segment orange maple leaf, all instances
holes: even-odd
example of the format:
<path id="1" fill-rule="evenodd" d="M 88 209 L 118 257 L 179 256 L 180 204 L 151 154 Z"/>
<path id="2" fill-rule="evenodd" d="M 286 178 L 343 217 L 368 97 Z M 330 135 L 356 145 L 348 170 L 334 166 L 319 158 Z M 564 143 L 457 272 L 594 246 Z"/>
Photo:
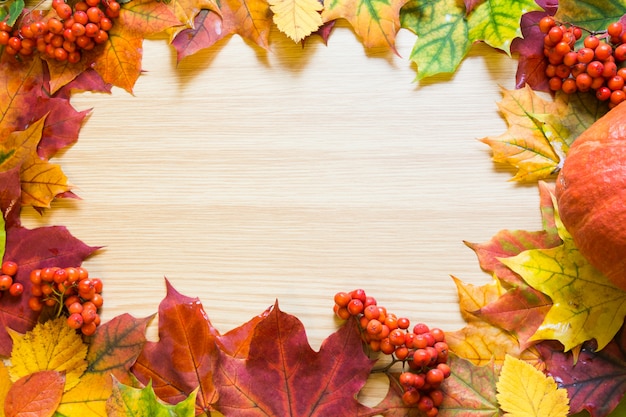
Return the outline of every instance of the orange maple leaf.
<path id="1" fill-rule="evenodd" d="M 95 62 L 93 67 L 101 76 L 105 82 L 124 89 L 130 94 L 141 72 L 142 48 L 144 38 L 181 24 L 173 12 L 166 4 L 152 0 L 134 0 L 123 5 L 117 22 L 109 32 L 109 40 L 91 56 L 87 60 L 91 59 Z"/>
<path id="2" fill-rule="evenodd" d="M 328 22 L 340 18 L 344 18 L 351 24 L 358 36 L 362 38 L 363 45 L 367 48 L 382 47 L 387 47 L 397 54 L 395 43 L 396 35 L 400 27 L 400 18 L 399 20 L 400 9 L 406 4 L 408 0 L 325 0 L 322 15 L 324 22 Z"/>

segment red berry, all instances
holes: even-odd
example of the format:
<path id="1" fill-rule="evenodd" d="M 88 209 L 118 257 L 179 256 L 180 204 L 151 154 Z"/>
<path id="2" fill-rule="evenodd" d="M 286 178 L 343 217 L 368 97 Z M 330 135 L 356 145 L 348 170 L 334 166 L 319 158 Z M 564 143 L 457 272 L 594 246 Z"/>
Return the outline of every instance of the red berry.
<path id="1" fill-rule="evenodd" d="M 356 289 L 350 292 L 351 299 L 358 299 L 363 303 L 365 303 L 367 298 L 365 291 L 362 289 Z"/>
<path id="2" fill-rule="evenodd" d="M 432 386 L 435 387 L 439 386 L 443 381 L 445 377 L 444 376 L 444 372 L 437 368 L 431 368 L 426 374 L 426 382 Z"/>
<path id="3" fill-rule="evenodd" d="M 4 291 L 9 289 L 13 283 L 13 279 L 10 275 L 2 274 L 4 275 L 0 275 L 0 291 Z"/>
<path id="4" fill-rule="evenodd" d="M 9 291 L 9 292 L 12 296 L 16 297 L 19 296 L 23 293 L 24 289 L 23 285 L 21 283 L 15 282 L 10 286 Z"/>
<path id="5" fill-rule="evenodd" d="M 12 261 L 4 261 L 2 264 L 1 269 L 2 273 L 11 276 L 15 276 L 16 272 L 17 274 L 18 267 L 17 263 L 16 263 Z"/>
<path id="6" fill-rule="evenodd" d="M 415 389 L 409 389 L 403 393 L 402 398 L 403 403 L 407 405 L 413 405 L 417 404 L 420 400 L 420 393 Z"/>
<path id="7" fill-rule="evenodd" d="M 67 321 L 68 325 L 73 329 L 80 329 L 83 325 L 84 323 L 82 315 L 78 313 L 71 313 L 67 319 Z"/>
<path id="8" fill-rule="evenodd" d="M 339 292 L 335 294 L 334 299 L 335 304 L 336 304 L 340 307 L 346 307 L 351 300 L 352 299 L 350 295 L 348 293 L 344 292 Z"/>
<path id="9" fill-rule="evenodd" d="M 607 28 L 607 33 L 612 37 L 618 37 L 622 34 L 623 27 L 622 23 L 618 22 L 614 22 L 610 24 L 609 24 Z"/>
<path id="10" fill-rule="evenodd" d="M 352 299 L 349 303 L 347 307 L 348 311 L 350 312 L 350 314 L 355 316 L 362 313 L 364 308 L 363 303 L 361 300 L 357 299 Z"/>
<path id="11" fill-rule="evenodd" d="M 85 324 L 81 327 L 81 331 L 83 335 L 87 336 L 91 336 L 92 335 L 96 332 L 97 326 L 94 321 L 90 323 L 86 324 Z"/>
<path id="12" fill-rule="evenodd" d="M 375 319 L 369 321 L 365 331 L 371 335 L 380 335 L 383 329 L 383 325 L 379 320 Z"/>
<path id="13" fill-rule="evenodd" d="M 550 29 L 556 25 L 556 23 L 553 17 L 551 16 L 544 16 L 539 22 L 539 28 L 541 32 L 547 34 L 550 30 Z"/>

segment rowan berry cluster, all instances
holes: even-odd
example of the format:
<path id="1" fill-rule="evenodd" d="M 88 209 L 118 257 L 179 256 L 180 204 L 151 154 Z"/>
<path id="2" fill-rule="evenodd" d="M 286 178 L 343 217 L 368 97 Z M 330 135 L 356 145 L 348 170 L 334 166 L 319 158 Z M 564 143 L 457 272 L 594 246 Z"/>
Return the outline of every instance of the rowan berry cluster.
<path id="1" fill-rule="evenodd" d="M 66 315 L 68 325 L 72 328 L 80 331 L 87 336 L 93 335 L 100 322 L 99 310 L 103 304 L 102 289 L 103 285 L 101 280 L 97 278 L 90 278 L 87 270 L 81 267 L 69 267 L 65 268 L 53 267 L 49 267 L 41 269 L 36 269 L 30 272 L 31 290 L 31 297 L 28 304 L 33 311 L 41 311 L 45 306 L 56 310 L 56 316 Z"/>
<path id="2" fill-rule="evenodd" d="M 121 5 L 115 0 L 81 0 L 75 3 L 73 8 L 63 0 L 52 0 L 52 12 L 39 20 L 35 20 L 32 14 L 28 14 L 22 17 L 14 27 L 9 26 L 5 21 L 0 21 L 0 45 L 5 45 L 5 52 L 12 55 L 28 56 L 37 51 L 48 58 L 75 63 L 81 60 L 81 52 L 91 50 L 97 45 L 106 42 L 109 37 L 108 31 L 112 28 L 114 19 L 119 16 Z"/>
<path id="3" fill-rule="evenodd" d="M 15 281 L 15 277 L 17 273 L 18 269 L 17 263 L 10 261 L 3 261 L 1 265 L 0 273 L 0 296 L 6 291 L 8 291 L 10 295 L 16 297 L 20 296 L 23 292 L 24 288 L 22 284 Z"/>
<path id="4" fill-rule="evenodd" d="M 386 308 L 378 305 L 376 299 L 367 295 L 363 289 L 357 289 L 350 292 L 338 292 L 334 298 L 334 313 L 343 320 L 353 317 L 358 321 L 364 343 L 374 352 L 381 352 L 392 357 L 393 362 L 403 362 L 403 371 L 399 377 L 399 382 L 404 391 L 402 398 L 405 404 L 416 407 L 428 417 L 435 417 L 443 400 L 443 393 L 440 387 L 444 380 L 450 376 L 451 371 L 448 365 L 448 346 L 445 340 L 445 333 L 440 328 L 430 328 L 424 323 L 415 324 L 412 328 L 409 319 L 387 312 Z"/>
<path id="5" fill-rule="evenodd" d="M 544 34 L 544 54 L 548 62 L 545 72 L 549 80 L 549 88 L 554 91 L 562 91 L 568 94 L 592 91 L 600 101 L 608 101 L 611 108 L 626 100 L 626 68 L 620 67 L 626 59 L 626 33 L 624 26 L 621 22 L 610 23 L 605 31 L 595 32 L 589 32 L 583 39 L 583 30 L 579 27 L 558 23 L 552 16 L 545 16 L 539 23 L 539 28 Z M 577 49 L 577 41 L 582 38 L 582 45 Z"/>

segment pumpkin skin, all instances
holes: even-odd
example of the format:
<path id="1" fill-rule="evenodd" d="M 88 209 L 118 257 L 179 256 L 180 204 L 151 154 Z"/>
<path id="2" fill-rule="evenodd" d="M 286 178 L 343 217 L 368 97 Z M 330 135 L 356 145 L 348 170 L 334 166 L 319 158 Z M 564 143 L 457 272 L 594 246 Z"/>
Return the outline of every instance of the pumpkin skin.
<path id="1" fill-rule="evenodd" d="M 558 208 L 563 224 L 572 237 L 581 254 L 594 266 L 605 275 L 618 287 L 626 291 L 626 102 L 614 108 L 592 125 L 577 138 L 570 148 L 557 179 L 555 193 Z"/>

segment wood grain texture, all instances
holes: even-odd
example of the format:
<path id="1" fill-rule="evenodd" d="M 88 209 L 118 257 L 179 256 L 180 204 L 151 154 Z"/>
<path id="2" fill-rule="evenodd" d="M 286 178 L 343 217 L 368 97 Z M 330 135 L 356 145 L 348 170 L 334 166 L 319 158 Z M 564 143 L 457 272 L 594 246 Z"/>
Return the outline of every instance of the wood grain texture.
<path id="1" fill-rule="evenodd" d="M 415 84 L 415 69 L 407 60 L 416 37 L 402 30 L 397 40 L 401 58 L 384 51 L 365 51 L 351 30 L 340 24 L 327 45 L 314 38 L 302 48 L 278 33 L 272 35 L 270 52 L 260 50 L 236 36 L 176 65 L 174 52 L 162 38 L 144 42 L 143 73 L 132 96 L 117 89 L 112 96 L 84 93 L 72 99 L 78 109 L 94 108 L 76 144 L 58 159 L 82 200 L 57 202 L 43 217 L 26 209 L 24 222 L 31 227 L 61 223 L 85 243 L 106 247 L 85 263 L 87 268 L 106 282 L 105 320 L 127 311 L 140 318 L 155 313 L 165 293 L 164 276 L 183 294 L 199 297 L 212 321 L 223 333 L 259 313 L 278 299 L 282 309 L 302 319 L 314 349 L 337 325 L 332 314 L 332 294 L 361 286 L 394 312 L 450 330 L 462 327 L 452 275 L 479 285 L 491 279 L 479 269 L 474 254 L 461 241 L 483 242 L 502 228 L 536 230 L 540 228 L 537 187 L 510 183 L 511 172 L 493 165 L 489 148 L 476 139 L 502 133 L 506 127 L 497 110 L 501 86 L 513 89 L 516 61 L 483 45 L 475 45 L 457 74 Z M 148 334 L 157 337 L 154 324 Z"/>

